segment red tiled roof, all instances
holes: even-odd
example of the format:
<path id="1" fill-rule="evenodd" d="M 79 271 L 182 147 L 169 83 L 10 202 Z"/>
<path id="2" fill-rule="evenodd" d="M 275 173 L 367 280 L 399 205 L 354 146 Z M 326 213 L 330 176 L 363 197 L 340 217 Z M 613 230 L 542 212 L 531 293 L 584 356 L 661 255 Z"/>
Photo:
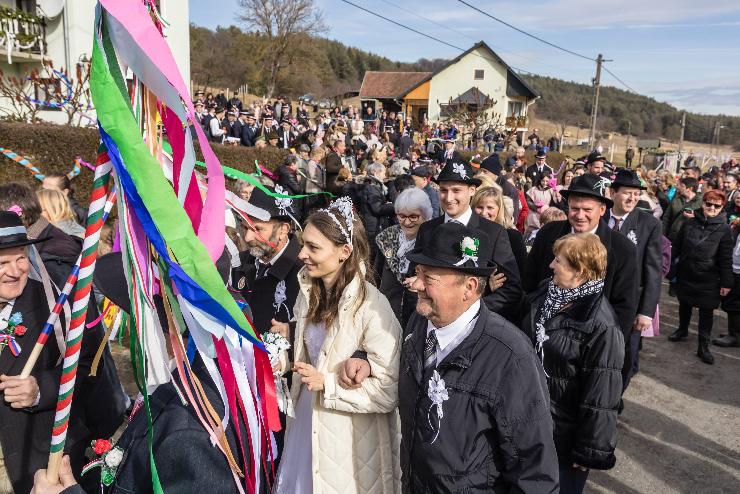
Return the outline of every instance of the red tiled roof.
<path id="1" fill-rule="evenodd" d="M 365 73 L 360 92 L 360 98 L 376 98 L 380 99 L 391 98 L 398 98 L 427 78 L 433 74 L 430 72 L 387 72 L 369 71 Z"/>

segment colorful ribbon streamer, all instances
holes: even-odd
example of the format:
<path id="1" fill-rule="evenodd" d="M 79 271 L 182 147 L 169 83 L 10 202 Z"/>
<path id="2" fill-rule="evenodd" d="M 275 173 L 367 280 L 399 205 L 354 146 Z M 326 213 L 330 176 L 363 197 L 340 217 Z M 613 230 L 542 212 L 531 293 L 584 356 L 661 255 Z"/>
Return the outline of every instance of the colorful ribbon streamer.
<path id="1" fill-rule="evenodd" d="M 0 152 L 8 158 L 14 161 L 23 166 L 32 173 L 36 179 L 42 181 L 45 177 L 36 166 L 31 163 L 27 158 L 23 157 L 8 149 L 0 147 Z"/>

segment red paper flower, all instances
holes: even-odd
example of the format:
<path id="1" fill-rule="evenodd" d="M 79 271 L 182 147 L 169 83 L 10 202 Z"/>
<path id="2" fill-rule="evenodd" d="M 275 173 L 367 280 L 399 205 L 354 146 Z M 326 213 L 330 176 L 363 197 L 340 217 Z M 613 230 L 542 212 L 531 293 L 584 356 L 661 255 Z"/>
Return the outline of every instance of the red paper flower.
<path id="1" fill-rule="evenodd" d="M 14 328 L 14 335 L 19 337 L 24 335 L 26 333 L 27 329 L 24 325 L 16 325 Z"/>
<path id="2" fill-rule="evenodd" d="M 93 448 L 94 452 L 98 455 L 102 455 L 106 453 L 111 450 L 112 446 L 111 442 L 107 440 L 100 439 L 95 441 L 94 440 Z"/>

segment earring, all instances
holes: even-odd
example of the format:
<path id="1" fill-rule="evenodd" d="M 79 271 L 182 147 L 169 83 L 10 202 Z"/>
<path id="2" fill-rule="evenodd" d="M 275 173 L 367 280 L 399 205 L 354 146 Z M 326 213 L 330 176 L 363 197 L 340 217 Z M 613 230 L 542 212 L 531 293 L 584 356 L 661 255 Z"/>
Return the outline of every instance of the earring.
<path id="1" fill-rule="evenodd" d="M 344 258 L 340 258 L 339 261 L 341 263 L 342 263 L 346 260 Z"/>

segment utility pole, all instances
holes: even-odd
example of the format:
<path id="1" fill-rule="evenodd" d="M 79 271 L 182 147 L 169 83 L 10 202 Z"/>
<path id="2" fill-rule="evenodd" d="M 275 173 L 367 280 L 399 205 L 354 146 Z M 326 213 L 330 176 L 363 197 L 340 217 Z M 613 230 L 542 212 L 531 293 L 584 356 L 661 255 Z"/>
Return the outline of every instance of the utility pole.
<path id="1" fill-rule="evenodd" d="M 600 87 L 600 82 L 602 63 L 604 62 L 603 55 L 599 54 L 596 61 L 597 65 L 595 78 L 593 79 L 594 93 L 594 99 L 591 118 L 591 130 L 589 140 L 589 151 L 595 147 L 596 138 L 595 140 L 596 125 Z"/>
<path id="2" fill-rule="evenodd" d="M 679 172 L 683 161 L 682 152 L 682 147 L 684 138 L 686 118 L 686 114 L 684 111 L 682 114 L 681 129 L 679 143 L 678 148 L 677 173 Z"/>

